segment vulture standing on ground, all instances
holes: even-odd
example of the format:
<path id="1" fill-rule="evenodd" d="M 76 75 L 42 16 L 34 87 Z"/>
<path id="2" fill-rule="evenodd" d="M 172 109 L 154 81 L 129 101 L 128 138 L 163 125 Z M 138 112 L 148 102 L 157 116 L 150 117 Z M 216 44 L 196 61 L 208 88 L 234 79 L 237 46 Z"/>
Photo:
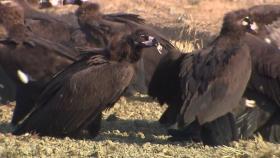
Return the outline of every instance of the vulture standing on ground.
<path id="1" fill-rule="evenodd" d="M 16 84 L 16 98 L 17 104 L 13 118 L 12 123 L 16 124 L 25 117 L 33 106 L 34 102 L 44 86 L 52 77 L 56 73 L 60 71 L 65 67 L 69 65 L 75 60 L 78 53 L 62 45 L 50 41 L 40 37 L 35 34 L 26 27 L 24 23 L 24 12 L 12 3 L 8 4 L 0 4 L 0 27 L 2 31 L 0 39 L 0 64 L 10 77 Z"/>
<path id="2" fill-rule="evenodd" d="M 202 139 L 205 144 L 214 145 L 225 144 L 234 139 L 236 134 L 234 128 L 234 118 L 230 113 L 238 104 L 245 90 L 251 74 L 251 61 L 250 52 L 247 45 L 242 40 L 246 32 L 255 30 L 256 26 L 245 9 L 237 12 L 231 12 L 225 15 L 223 25 L 220 34 L 212 43 L 209 47 L 190 54 L 173 54 L 160 62 L 162 62 L 156 71 L 150 86 L 149 93 L 152 97 L 156 97 L 160 103 L 173 103 L 167 110 L 171 110 L 164 116 L 171 116 L 171 121 L 167 118 L 168 123 L 173 123 L 176 121 L 176 126 L 191 128 L 190 132 L 198 130 L 202 125 L 201 135 Z M 214 121 L 223 122 L 224 134 L 219 136 L 215 135 L 211 135 L 211 130 L 209 131 L 207 127 L 209 123 Z M 172 74 L 171 83 L 164 85 L 160 85 L 156 82 L 166 76 L 168 72 Z M 164 88 L 169 86 L 173 85 L 172 92 L 167 92 L 171 90 Z M 174 111 L 180 115 L 176 116 L 172 115 Z M 233 131 L 231 132 L 224 132 L 226 131 Z M 164 67 L 166 67 L 166 72 Z"/>
<path id="3" fill-rule="evenodd" d="M 71 25 L 52 15 L 39 12 L 30 7 L 26 0 L 15 0 L 21 6 L 15 7 L 20 13 L 24 12 L 24 26 L 26 27 L 25 31 L 29 30 L 35 36 L 42 39 L 46 39 L 50 41 L 55 42 L 74 50 L 75 47 L 96 47 L 96 42 L 88 42 L 83 32 L 79 28 L 79 26 L 75 24 Z M 41 90 L 43 86 L 52 76 L 55 73 L 74 61 L 75 57 L 79 55 L 79 52 L 75 51 L 67 51 L 69 50 L 63 52 L 68 54 L 71 58 L 72 62 L 68 61 L 63 63 L 63 67 L 54 70 L 51 66 L 49 71 L 52 71 L 52 73 L 45 73 L 45 69 L 40 72 L 44 74 L 44 82 L 41 82 L 39 87 L 39 82 L 28 84 L 17 84 L 16 97 L 16 102 L 17 102 L 12 119 L 12 123 L 16 124 L 29 113 L 31 108 L 34 106 L 34 102 L 37 98 L 38 94 Z M 64 59 L 54 60 L 45 60 L 44 58 L 38 57 L 41 55 L 35 53 L 36 50 L 31 50 L 35 52 L 28 56 L 20 56 L 26 60 L 30 60 L 29 65 L 28 65 L 30 69 L 33 65 L 32 58 L 36 58 L 38 63 L 53 64 L 59 64 Z M 39 71 L 42 66 L 34 68 Z M 27 51 L 34 48 L 30 47 L 25 49 Z M 22 65 L 24 69 L 26 65 Z M 11 71 L 10 69 L 5 71 Z M 16 3 L 12 5 L 17 5 Z M 49 67 L 45 67 L 46 69 Z"/>
<path id="4" fill-rule="evenodd" d="M 237 138 L 246 138 L 251 137 L 255 132 L 260 132 L 264 139 L 269 141 L 276 142 L 280 142 L 280 129 L 279 125 L 280 121 L 278 117 L 280 110 L 279 105 L 279 98 L 280 94 L 279 87 L 279 65 L 280 56 L 279 43 L 280 39 L 279 35 L 280 27 L 279 23 L 280 13 L 280 5 L 262 5 L 260 6 L 256 6 L 248 9 L 250 16 L 258 25 L 258 31 L 249 33 L 244 37 L 244 41 L 247 45 L 249 47 L 252 60 L 252 73 L 244 94 L 243 93 L 243 98 L 248 100 L 232 111 L 235 116 L 235 127 L 237 131 Z M 220 132 L 221 128 L 218 128 L 220 124 L 217 122 L 204 127 L 216 134 Z M 206 137 L 212 137 L 206 134 Z M 247 104 L 247 108 L 243 107 Z M 246 103 L 251 102 L 249 105 Z"/>
<path id="5" fill-rule="evenodd" d="M 80 60 L 72 64 L 59 74 L 50 82 L 42 93 L 35 107 L 29 117 L 25 119 L 23 123 L 13 132 L 17 135 L 27 132 L 34 132 L 40 135 L 59 136 L 57 137 L 70 136 L 79 136 L 82 130 L 87 130 L 93 136 L 97 136 L 100 127 L 102 111 L 113 106 L 115 102 L 119 99 L 122 94 L 129 85 L 133 77 L 134 73 L 133 63 L 137 62 L 141 57 L 141 49 L 157 45 L 155 38 L 151 37 L 141 30 L 138 30 L 134 33 L 127 36 L 121 36 L 117 35 L 113 37 L 107 48 L 100 52 L 102 54 L 94 53 L 83 54 Z"/>
<path id="6" fill-rule="evenodd" d="M 279 108 L 277 105 L 277 97 L 273 100 L 272 94 L 276 92 L 278 88 L 276 80 L 278 78 L 276 74 L 277 74 L 278 57 L 279 53 L 278 47 L 275 47 L 279 41 L 278 33 L 276 28 L 280 26 L 277 20 L 280 12 L 279 6 L 275 5 L 264 5 L 262 6 L 256 6 L 249 9 L 250 14 L 252 19 L 257 22 L 259 27 L 257 32 L 249 32 L 253 34 L 246 34 L 243 41 L 249 46 L 250 52 L 252 59 L 252 74 L 244 95 L 238 106 L 231 113 L 235 115 L 235 121 L 233 130 L 236 134 L 237 138 L 247 138 L 257 131 L 261 132 L 265 139 L 275 142 L 279 142 L 279 123 L 277 115 Z M 204 136 L 204 140 L 215 141 L 208 138 L 215 138 L 217 140 L 226 138 L 219 138 L 218 134 L 223 134 L 228 128 L 219 128 L 225 124 L 224 120 L 217 119 L 210 124 L 204 126 L 204 131 L 208 132 Z M 176 140 L 186 137 L 196 137 L 199 133 L 200 130 L 191 126 L 184 129 L 173 131 L 171 130 L 172 135 L 178 137 Z M 171 108 L 169 117 L 164 118 L 168 121 L 172 120 L 171 123 L 176 117 L 176 109 L 180 111 L 180 107 L 174 107 L 176 108 Z M 164 57 L 166 58 L 165 62 L 179 61 L 176 58 Z M 150 88 L 154 94 L 155 84 L 152 84 Z M 175 77 L 173 78 L 177 79 L 178 73 L 173 72 Z M 161 95 L 161 101 L 166 98 L 165 96 Z M 266 88 L 266 91 L 262 90 L 264 84 Z M 170 67 L 169 72 L 176 68 Z M 183 101 L 179 99 L 175 99 L 173 101 Z M 159 65 L 162 67 L 164 69 L 163 63 Z M 165 73 L 162 71 L 158 71 L 158 73 Z M 211 136 L 210 130 L 214 135 Z M 180 102 L 176 105 L 182 105 Z M 155 77 L 155 81 L 159 80 Z M 162 85 L 166 85 L 167 81 Z M 159 87 L 160 83 L 156 86 Z M 239 11 L 236 11 L 237 15 Z M 261 88 L 258 91 L 257 88 Z M 218 142 L 213 144 L 219 144 Z M 178 83 L 177 87 L 179 87 Z"/>
<path id="7" fill-rule="evenodd" d="M 251 105 L 245 109 L 240 106 L 234 111 L 237 115 L 235 124 L 239 138 L 246 138 L 251 137 L 254 133 L 259 132 L 264 138 L 266 140 L 273 142 L 280 142 L 280 120 L 279 116 L 280 108 L 280 104 L 279 100 L 280 94 L 280 86 L 279 81 L 280 73 L 279 69 L 280 51 L 280 5 L 262 5 L 249 8 L 250 15 L 258 25 L 258 32 L 252 32 L 244 37 L 244 41 L 249 47 L 252 60 L 252 73 L 244 95 L 242 96 L 245 98 L 250 99 Z M 209 126 L 214 131 L 219 132 L 217 126 Z"/>
<path id="8" fill-rule="evenodd" d="M 250 99 L 233 110 L 236 117 L 235 124 L 238 138 L 246 138 L 251 137 L 254 133 L 259 132 L 263 136 L 265 140 L 276 142 L 280 142 L 280 130 L 279 125 L 280 121 L 278 115 L 280 109 L 277 95 L 279 95 L 278 71 L 279 63 L 279 40 L 280 42 L 279 33 L 279 29 L 280 5 L 263 5 L 257 6 L 248 9 L 252 18 L 258 25 L 258 32 L 252 32 L 244 37 L 244 41 L 249 47 L 252 60 L 252 73 L 249 82 L 243 95 L 243 98 Z M 208 128 L 217 133 L 219 133 L 218 123 L 208 126 Z M 243 105 L 247 105 L 246 109 Z"/>
<path id="9" fill-rule="evenodd" d="M 175 49 L 171 43 L 162 35 L 146 24 L 144 20 L 137 15 L 133 14 L 118 13 L 112 14 L 102 14 L 98 4 L 85 2 L 78 8 L 77 13 L 78 21 L 80 25 L 82 30 L 87 34 L 89 39 L 93 39 L 97 35 L 102 35 L 104 38 L 102 44 L 106 45 L 107 41 L 113 36 L 117 34 L 129 34 L 137 29 L 141 29 L 146 31 L 157 39 L 162 44 L 155 48 L 147 48 L 143 49 L 143 54 L 141 60 L 137 62 L 135 68 L 137 72 L 134 81 L 130 87 L 131 88 L 143 93 L 147 93 L 147 88 L 155 69 L 159 62 L 162 56 L 171 50 Z M 158 48 L 161 53 L 158 53 Z"/>

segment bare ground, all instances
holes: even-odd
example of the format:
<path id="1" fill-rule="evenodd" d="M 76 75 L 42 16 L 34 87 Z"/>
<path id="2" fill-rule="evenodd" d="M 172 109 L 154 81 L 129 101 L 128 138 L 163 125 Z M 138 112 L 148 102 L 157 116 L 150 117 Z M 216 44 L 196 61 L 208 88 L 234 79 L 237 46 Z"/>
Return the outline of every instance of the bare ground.
<path id="1" fill-rule="evenodd" d="M 0 157 L 67 157 L 71 156 L 80 157 L 186 157 L 254 157 L 280 157 L 280 145 L 270 143 L 263 141 L 261 137 L 256 135 L 254 139 L 234 142 L 228 147 L 208 147 L 198 143 L 188 142 L 170 142 L 164 128 L 159 125 L 157 121 L 165 108 L 160 106 L 155 102 L 145 96 L 138 95 L 134 97 L 126 99 L 122 99 L 111 109 L 105 112 L 102 124 L 102 129 L 100 135 L 93 139 L 85 139 L 77 140 L 68 138 L 60 139 L 30 135 L 16 137 L 10 134 L 13 128 L 9 123 L 14 105 L 10 105 L 0 106 Z M 105 13 L 120 12 L 126 12 L 139 14 L 146 19 L 148 23 L 152 25 L 165 34 L 183 51 L 190 51 L 202 47 L 218 33 L 224 13 L 236 9 L 249 7 L 256 4 L 268 4 L 279 3 L 279 0 L 163 0 L 94 0 L 94 2 L 99 2 Z M 54 12 L 58 14 L 62 14 L 74 11 L 76 7 L 72 6 L 64 8 L 49 9 L 48 12 Z"/>

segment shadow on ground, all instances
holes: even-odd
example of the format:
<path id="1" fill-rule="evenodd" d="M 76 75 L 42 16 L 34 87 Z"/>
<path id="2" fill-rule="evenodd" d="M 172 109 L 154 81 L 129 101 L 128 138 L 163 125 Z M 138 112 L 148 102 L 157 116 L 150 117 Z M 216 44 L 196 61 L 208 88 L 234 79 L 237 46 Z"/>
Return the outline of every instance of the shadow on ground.
<path id="1" fill-rule="evenodd" d="M 0 133 L 4 134 L 11 133 L 14 129 L 14 128 L 10 123 L 6 122 L 0 122 Z"/>
<path id="2" fill-rule="evenodd" d="M 100 135 L 93 139 L 95 141 L 103 141 L 110 140 L 116 142 L 130 144 L 135 144 L 142 145 L 146 143 L 157 144 L 178 144 L 179 142 L 172 142 L 168 140 L 169 137 L 166 132 L 166 129 L 156 121 L 142 120 L 123 120 L 109 121 L 103 120 L 102 123 L 102 129 Z M 184 142 L 180 142 L 180 145 L 182 143 L 186 143 Z"/>

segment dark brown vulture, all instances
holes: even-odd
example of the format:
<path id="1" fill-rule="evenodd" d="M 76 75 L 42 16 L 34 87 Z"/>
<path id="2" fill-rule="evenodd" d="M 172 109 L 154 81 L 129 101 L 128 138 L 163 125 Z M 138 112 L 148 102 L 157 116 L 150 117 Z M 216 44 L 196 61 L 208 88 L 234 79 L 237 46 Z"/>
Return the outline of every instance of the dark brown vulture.
<path id="1" fill-rule="evenodd" d="M 261 38 L 252 35 L 252 34 L 248 34 L 244 37 L 244 41 L 249 47 L 252 60 L 252 73 L 248 84 L 246 88 L 246 93 L 243 94 L 244 99 L 248 99 L 252 102 L 256 103 L 250 107 L 244 108 L 244 104 L 240 104 L 235 110 L 240 112 L 235 113 L 234 109 L 232 112 L 235 116 L 236 119 L 235 124 L 238 134 L 237 138 L 249 138 L 254 134 L 259 131 L 264 131 L 261 129 L 265 128 L 265 131 L 271 130 L 271 137 L 269 136 L 269 132 L 265 133 L 266 132 L 261 132 L 262 136 L 267 140 L 274 142 L 280 141 L 277 135 L 273 136 L 279 128 L 275 119 L 273 122 L 269 123 L 267 121 L 279 115 L 280 110 L 278 101 L 272 97 L 279 89 L 279 85 L 277 81 L 272 78 L 277 72 L 278 59 L 280 59 L 278 56 L 280 52 L 277 47 L 269 44 Z M 207 128 L 218 133 L 220 129 L 216 125 L 210 124 Z M 275 126 L 271 125 L 266 124 L 276 123 Z M 257 22 L 258 24 L 261 22 Z"/>
<path id="2" fill-rule="evenodd" d="M 279 103 L 277 95 L 279 94 L 279 85 L 277 80 L 279 52 L 279 43 L 280 39 L 279 34 L 279 29 L 280 5 L 262 5 L 260 6 L 256 6 L 248 9 L 252 18 L 258 25 L 258 31 L 251 34 L 247 34 L 245 37 L 245 42 L 249 47 L 252 59 L 252 74 L 245 93 L 243 97 L 250 100 L 253 103 L 251 107 L 243 108 L 247 104 L 242 104 L 232 112 L 236 115 L 235 127 L 237 130 L 237 138 L 250 138 L 255 132 L 260 132 L 264 139 L 273 142 L 280 142 L 280 127 L 279 125 L 280 121 L 278 117 L 279 110 Z M 221 132 L 217 125 L 212 124 L 206 127 L 217 133 Z"/>
<path id="3" fill-rule="evenodd" d="M 175 110 L 181 113 L 176 117 L 171 117 L 172 121 L 167 123 L 173 123 L 177 119 L 176 126 L 185 127 L 192 125 L 189 127 L 206 127 L 209 122 L 217 121 L 222 123 L 226 131 L 234 131 L 234 119 L 230 112 L 237 106 L 245 90 L 251 74 L 251 61 L 250 52 L 243 40 L 247 32 L 256 30 L 255 24 L 250 17 L 249 11 L 243 10 L 236 12 L 231 12 L 225 15 L 223 25 L 220 34 L 212 43 L 209 47 L 190 54 L 183 54 L 173 55 L 166 60 L 165 65 L 158 66 L 162 70 L 158 74 L 170 76 L 164 73 L 171 72 L 173 77 L 169 84 L 153 86 L 152 83 L 156 83 L 152 81 L 150 85 L 150 94 L 165 103 L 171 102 L 177 104 Z M 209 137 L 202 142 L 212 145 L 226 144 L 237 135 L 233 132 L 225 132 L 228 134 L 222 135 L 222 138 L 215 136 L 218 142 Z M 204 135 L 209 134 L 208 127 L 201 131 L 202 138 L 205 138 Z M 154 80 L 163 80 L 163 76 L 157 76 L 155 71 Z M 172 86 L 175 93 L 169 92 L 169 89 L 163 88 Z M 171 112 L 164 116 L 171 116 L 172 108 L 168 108 Z M 157 87 L 161 87 L 161 90 L 157 90 Z M 168 70 L 164 71 L 166 66 Z"/>
<path id="4" fill-rule="evenodd" d="M 60 71 L 65 67 L 73 62 L 78 53 L 56 42 L 52 42 L 36 35 L 25 26 L 24 21 L 24 12 L 12 4 L 0 4 L 0 27 L 2 31 L 0 39 L 0 64 L 9 76 L 16 84 L 17 93 L 16 96 L 17 105 L 14 112 L 12 123 L 17 124 L 22 119 L 23 119 L 33 106 L 36 99 L 44 85 L 51 79 L 54 74 Z"/>
<path id="5" fill-rule="evenodd" d="M 157 100 L 161 105 L 165 103 L 169 106 L 168 107 L 164 113 L 162 115 L 159 121 L 162 125 L 168 126 L 174 124 L 179 113 L 181 108 L 182 103 L 183 105 L 182 92 L 180 86 L 180 81 L 179 76 L 180 70 L 180 66 L 184 56 L 189 56 L 190 58 L 193 56 L 191 53 L 187 54 L 183 54 L 180 52 L 175 50 L 163 56 L 158 65 L 150 82 L 149 86 L 148 95 L 152 97 L 157 99 Z"/>
<path id="6" fill-rule="evenodd" d="M 260 131 L 264 138 L 270 141 L 276 142 L 280 140 L 277 130 L 279 130 L 279 120 L 277 123 L 277 117 L 279 110 L 279 104 L 277 95 L 278 93 L 279 87 L 277 79 L 279 49 L 278 48 L 277 43 L 280 39 L 277 32 L 277 25 L 279 29 L 278 18 L 280 15 L 280 7 L 276 5 L 266 5 L 262 6 L 256 6 L 248 9 L 250 16 L 258 25 L 258 31 L 249 32 L 253 34 L 246 34 L 242 40 L 246 43 L 250 50 L 252 61 L 252 74 L 249 82 L 246 88 L 246 92 L 239 104 L 231 112 L 228 116 L 221 116 L 225 119 L 220 118 L 204 125 L 202 131 L 199 126 L 193 125 L 177 131 L 171 130 L 171 134 L 181 137 L 196 137 L 197 133 L 201 130 L 203 133 L 201 135 L 204 142 L 211 145 L 224 144 L 235 138 L 247 138 L 252 136 L 256 131 Z M 166 93 L 166 91 L 162 90 L 158 92 L 156 90 L 155 83 L 149 87 L 154 96 L 159 95 L 163 101 L 168 103 L 165 99 L 168 97 L 161 94 Z M 179 105 L 183 105 L 178 103 L 176 108 L 167 108 L 170 112 L 165 119 L 172 122 L 176 117 L 173 112 L 180 109 Z M 246 99 L 251 100 L 248 102 L 254 102 L 253 107 L 248 107 Z M 237 15 L 245 11 L 243 10 L 239 11 L 236 11 Z M 162 70 L 167 69 L 161 63 L 159 67 L 162 66 Z M 167 58 L 170 62 L 173 60 L 179 62 L 175 59 Z M 171 98 L 172 96 L 172 92 L 166 94 Z M 182 102 L 182 98 L 181 100 L 174 99 L 173 101 Z M 171 71 L 176 68 L 170 68 L 167 72 Z M 225 135 L 224 133 L 232 133 L 232 135 Z M 168 81 L 167 81 L 162 85 L 167 85 Z M 174 76 L 177 76 L 175 72 L 173 70 Z M 159 77 L 154 79 L 158 81 Z M 256 28 L 256 24 L 252 26 Z M 232 132 L 228 132 L 230 128 Z M 178 81 L 179 78 L 174 78 Z M 250 20 L 249 23 L 254 22 Z M 159 83 L 157 87 L 161 86 Z M 178 89 L 175 91 L 180 92 Z M 271 119 L 272 121 L 266 122 Z"/>
<path id="7" fill-rule="evenodd" d="M 118 13 L 110 14 L 102 14 L 100 11 L 99 5 L 94 3 L 85 2 L 78 8 L 77 13 L 78 21 L 80 25 L 82 30 L 89 36 L 89 39 L 94 39 L 98 35 L 104 37 L 102 44 L 106 44 L 109 39 L 113 36 L 117 34 L 129 34 L 137 29 L 141 29 L 146 31 L 153 36 L 158 39 L 159 43 L 162 43 L 156 48 L 147 48 L 143 49 L 142 59 L 136 64 L 135 68 L 137 72 L 133 82 L 131 86 L 135 88 L 138 91 L 145 93 L 147 92 L 147 88 L 155 69 L 159 62 L 162 56 L 174 48 L 172 44 L 162 35 L 156 31 L 150 26 L 146 24 L 144 20 L 137 15 L 133 14 Z M 159 49 L 161 53 L 159 54 L 157 49 Z"/>
<path id="8" fill-rule="evenodd" d="M 88 130 L 92 136 L 97 136 L 100 127 L 102 111 L 113 106 L 115 102 L 119 99 L 122 94 L 129 85 L 133 77 L 134 73 L 133 63 L 137 62 L 141 57 L 141 49 L 145 47 L 150 47 L 157 44 L 156 40 L 141 30 L 140 30 L 128 36 L 120 36 L 112 37 L 112 40 L 107 48 L 101 54 L 91 53 L 86 54 L 78 61 L 72 64 L 59 74 L 50 82 L 42 93 L 35 107 L 30 115 L 13 133 L 17 135 L 29 132 L 34 132 L 40 135 L 59 136 L 57 137 L 70 136 L 78 136 L 82 130 Z"/>
<path id="9" fill-rule="evenodd" d="M 71 25 L 52 15 L 39 12 L 30 7 L 26 0 L 15 0 L 20 6 L 15 6 L 19 12 L 24 12 L 24 24 L 26 28 L 25 30 L 29 30 L 33 34 L 43 39 L 58 43 L 73 49 L 76 47 L 95 47 L 97 42 L 88 42 L 84 33 L 80 30 L 78 25 Z M 56 71 L 52 70 L 48 70 L 53 72 L 44 74 L 45 81 L 40 83 L 39 87 L 39 82 L 28 84 L 17 84 L 16 97 L 17 102 L 12 121 L 13 124 L 17 124 L 23 117 L 27 115 L 29 111 L 34 105 L 34 101 L 38 93 L 41 89 L 44 83 L 46 83 Z M 44 62 L 42 63 L 52 62 L 48 64 L 60 64 L 56 62 L 61 62 L 61 60 L 48 60 L 42 61 L 42 58 L 37 58 L 38 62 Z M 65 51 L 65 53 L 72 53 L 70 55 L 73 59 L 80 54 L 76 51 Z M 32 58 L 36 58 L 35 54 L 28 56 L 24 56 L 25 60 L 32 60 Z M 64 67 L 73 62 L 66 62 L 69 64 L 63 63 Z M 29 62 L 29 66 L 32 66 L 32 62 Z M 18 5 L 14 3 L 10 5 Z M 38 71 L 41 67 L 37 67 Z M 61 70 L 62 66 L 60 68 L 56 70 Z M 42 73 L 46 72 L 43 69 Z M 21 66 L 26 66 L 25 64 Z M 28 49 L 32 49 L 31 47 Z M 52 69 L 52 67 L 49 68 Z"/>
<path id="10" fill-rule="evenodd" d="M 251 137 L 255 132 L 260 132 L 264 139 L 273 142 L 280 142 L 280 120 L 278 116 L 280 111 L 279 104 L 279 75 L 279 57 L 280 49 L 279 51 L 280 31 L 280 5 L 263 5 L 259 6 L 255 6 L 248 9 L 252 18 L 258 25 L 258 32 L 251 32 L 244 37 L 244 41 L 249 47 L 252 60 L 252 73 L 245 93 L 243 97 L 250 100 L 250 102 L 254 101 L 253 107 L 245 108 L 243 103 L 232 112 L 236 116 L 235 127 L 237 134 L 237 138 L 246 138 Z M 216 131 L 216 135 L 220 132 L 221 128 L 217 128 L 223 123 L 211 123 L 209 126 L 205 127 L 212 130 L 213 134 Z M 210 134 L 205 132 L 205 140 L 211 137 Z"/>

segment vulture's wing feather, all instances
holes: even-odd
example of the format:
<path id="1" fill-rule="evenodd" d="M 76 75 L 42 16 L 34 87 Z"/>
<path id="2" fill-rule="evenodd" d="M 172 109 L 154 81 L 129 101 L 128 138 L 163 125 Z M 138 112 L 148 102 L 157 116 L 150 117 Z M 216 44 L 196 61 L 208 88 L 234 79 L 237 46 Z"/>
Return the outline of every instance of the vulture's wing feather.
<path id="1" fill-rule="evenodd" d="M 41 96 L 37 106 L 28 118 L 23 123 L 20 127 L 16 129 L 15 134 L 19 134 L 30 131 L 38 132 L 42 134 L 55 135 L 65 135 L 72 134 L 89 124 L 99 115 L 101 111 L 112 106 L 119 98 L 130 82 L 133 75 L 133 68 L 125 64 L 117 64 L 106 60 L 98 56 L 93 56 L 89 62 L 78 62 L 69 67 L 64 71 L 56 76 L 50 83 L 44 91 Z"/>
<path id="2" fill-rule="evenodd" d="M 138 15 L 136 14 L 120 13 L 115 13 L 111 14 L 108 14 L 104 17 L 110 20 L 114 20 L 113 21 L 117 20 L 117 18 L 120 18 L 125 19 L 130 21 L 134 21 L 134 22 L 138 23 L 142 24 L 140 23 L 145 23 L 145 20 Z"/>
<path id="3" fill-rule="evenodd" d="M 278 113 L 280 111 L 277 111 L 265 126 L 259 129 L 258 131 L 262 136 L 264 139 L 264 140 L 276 143 L 279 143 L 280 141 L 280 117 Z"/>
<path id="4" fill-rule="evenodd" d="M 251 60 L 248 47 L 243 45 L 238 45 L 231 48 L 227 47 L 223 50 L 221 43 L 216 43 L 216 47 L 209 48 L 194 56 L 194 58 L 188 58 L 183 61 L 181 69 L 182 86 L 185 100 L 180 113 L 179 121 L 179 125 L 187 125 L 194 121 L 197 118 L 200 124 L 213 121 L 215 119 L 224 115 L 232 110 L 238 103 L 245 89 L 251 73 Z"/>
<path id="5" fill-rule="evenodd" d="M 74 51 L 60 44 L 49 41 L 39 37 L 28 36 L 21 41 L 13 40 L 13 38 L 7 39 L 0 41 L 0 61 L 2 65 L 9 74 L 11 78 L 15 81 L 23 82 L 22 81 L 18 73 L 19 71 L 25 74 L 28 78 L 27 83 L 17 86 L 17 92 L 16 97 L 17 101 L 17 105 L 15 108 L 13 116 L 12 123 L 16 124 L 18 122 L 29 113 L 34 104 L 33 100 L 37 97 L 44 86 L 48 80 L 52 78 L 53 75 L 60 71 L 66 66 L 72 63 L 75 59 Z"/>
<path id="6" fill-rule="evenodd" d="M 233 112 L 236 118 L 235 125 L 237 129 L 239 137 L 248 138 L 252 136 L 259 128 L 266 124 L 273 114 L 277 111 L 277 107 L 274 102 L 269 99 L 263 95 L 255 91 L 249 90 L 247 89 L 241 101 L 240 102 L 240 106 L 233 110 Z"/>
<path id="7" fill-rule="evenodd" d="M 246 42 L 249 47 L 252 54 L 253 64 L 252 76 L 249 83 L 248 88 L 258 91 L 260 93 L 265 95 L 271 99 L 273 99 L 279 106 L 280 104 L 280 98 L 279 100 L 280 92 L 280 66 L 279 62 L 280 58 L 280 51 L 275 47 L 262 41 L 262 40 L 251 35 L 247 35 L 246 38 Z"/>

